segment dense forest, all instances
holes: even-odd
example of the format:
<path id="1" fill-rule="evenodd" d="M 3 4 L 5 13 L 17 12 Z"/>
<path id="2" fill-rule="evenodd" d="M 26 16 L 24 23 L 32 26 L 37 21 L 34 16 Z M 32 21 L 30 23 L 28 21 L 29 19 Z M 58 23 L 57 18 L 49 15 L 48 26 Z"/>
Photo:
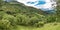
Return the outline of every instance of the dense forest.
<path id="1" fill-rule="evenodd" d="M 31 7 L 26 6 L 23 4 L 15 1 L 11 2 L 7 2 L 0 0 L 0 30 L 12 30 L 18 27 L 17 26 L 17 25 L 21 26 L 30 27 L 28 26 L 32 27 L 36 27 L 39 28 L 44 26 L 45 24 L 54 23 L 54 25 L 57 25 L 57 23 L 60 23 L 60 0 L 57 1 L 57 4 L 56 11 L 57 9 L 56 13 L 50 13 L 42 11 L 42 10 Z"/>

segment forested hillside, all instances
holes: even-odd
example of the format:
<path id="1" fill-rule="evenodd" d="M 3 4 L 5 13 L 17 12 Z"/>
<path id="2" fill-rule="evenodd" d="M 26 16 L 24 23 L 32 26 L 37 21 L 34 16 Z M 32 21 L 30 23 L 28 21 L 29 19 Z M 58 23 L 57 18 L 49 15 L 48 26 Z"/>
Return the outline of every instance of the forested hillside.
<path id="1" fill-rule="evenodd" d="M 1 0 L 0 1 L 0 30 L 15 30 L 13 29 L 17 30 L 20 30 L 16 27 L 18 26 L 25 26 L 23 28 L 21 27 L 23 29 L 25 27 L 32 27 L 33 28 L 34 27 L 38 28 L 46 26 L 44 25 L 46 24 L 53 23 L 53 25 L 58 25 L 58 23 L 60 23 L 60 1 L 57 2 L 58 6 L 56 8 L 57 12 L 56 10 L 56 13 L 50 13 L 42 11 L 42 10 L 31 7 L 25 6 L 24 4 L 14 1 L 16 2 L 5 2 Z M 34 29 L 30 29 L 32 30 Z M 47 26 L 47 28 L 48 28 L 48 27 Z M 59 26 L 59 28 L 60 28 L 60 27 Z M 17 28 L 18 29 L 16 29 L 16 28 Z M 29 29 L 28 28 L 28 30 L 29 30 Z M 39 28 L 39 30 L 40 30 L 40 29 Z M 58 30 L 59 30 L 59 29 L 58 28 Z M 60 25 L 60 24 L 59 24 L 59 25 Z"/>

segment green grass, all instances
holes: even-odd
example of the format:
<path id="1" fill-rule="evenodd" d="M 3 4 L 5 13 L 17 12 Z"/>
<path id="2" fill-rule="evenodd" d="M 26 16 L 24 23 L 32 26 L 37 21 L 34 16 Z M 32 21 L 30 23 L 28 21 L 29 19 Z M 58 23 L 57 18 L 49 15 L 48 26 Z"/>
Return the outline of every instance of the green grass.
<path id="1" fill-rule="evenodd" d="M 34 27 L 30 27 L 26 26 L 28 27 L 24 26 L 16 26 L 18 27 L 14 30 L 60 30 L 60 23 L 57 23 L 57 25 L 54 25 L 54 23 L 51 23 L 47 24 L 43 25 L 45 26 L 38 28 Z"/>

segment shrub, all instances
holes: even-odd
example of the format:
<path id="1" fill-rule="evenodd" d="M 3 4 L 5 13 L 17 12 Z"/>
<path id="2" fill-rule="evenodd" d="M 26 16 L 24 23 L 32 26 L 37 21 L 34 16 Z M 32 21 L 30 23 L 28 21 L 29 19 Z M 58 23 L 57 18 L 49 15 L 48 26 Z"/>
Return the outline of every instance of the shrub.
<path id="1" fill-rule="evenodd" d="M 9 21 L 7 20 L 0 20 L 0 30 L 10 30 L 12 28 Z"/>
<path id="2" fill-rule="evenodd" d="M 10 22 L 12 26 L 16 25 L 16 18 L 15 17 L 11 15 L 6 14 L 3 16 L 3 20 L 8 20 Z"/>

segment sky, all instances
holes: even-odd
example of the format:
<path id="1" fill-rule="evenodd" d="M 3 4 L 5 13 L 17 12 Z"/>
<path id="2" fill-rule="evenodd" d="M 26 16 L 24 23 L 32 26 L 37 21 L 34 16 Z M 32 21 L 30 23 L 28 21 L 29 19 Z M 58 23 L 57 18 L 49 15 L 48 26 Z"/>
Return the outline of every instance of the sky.
<path id="1" fill-rule="evenodd" d="M 53 13 L 57 11 L 58 10 L 55 10 L 57 5 L 56 2 L 57 1 L 51 0 L 4 0 L 8 2 L 12 1 L 16 1 L 22 3 L 27 6 L 34 7 L 35 8 L 43 10 L 41 11 L 49 12 Z"/>
<path id="2" fill-rule="evenodd" d="M 55 1 L 51 0 L 17 0 L 17 1 L 26 5 L 27 6 L 29 6 L 34 7 L 38 9 L 42 9 L 43 11 L 52 10 L 57 6 Z"/>

